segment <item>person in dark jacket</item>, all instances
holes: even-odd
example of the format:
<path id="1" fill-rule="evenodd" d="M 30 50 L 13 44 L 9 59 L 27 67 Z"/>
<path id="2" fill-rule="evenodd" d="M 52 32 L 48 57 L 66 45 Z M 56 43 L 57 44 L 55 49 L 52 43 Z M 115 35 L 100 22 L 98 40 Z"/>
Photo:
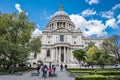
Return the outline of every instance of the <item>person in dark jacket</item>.
<path id="1" fill-rule="evenodd" d="M 40 73 L 40 67 L 41 67 L 39 63 L 37 66 L 37 71 L 39 75 Z"/>
<path id="2" fill-rule="evenodd" d="M 61 73 L 63 70 L 63 65 L 61 63 L 60 68 Z"/>
<path id="3" fill-rule="evenodd" d="M 67 64 L 65 64 L 65 71 L 67 68 Z"/>

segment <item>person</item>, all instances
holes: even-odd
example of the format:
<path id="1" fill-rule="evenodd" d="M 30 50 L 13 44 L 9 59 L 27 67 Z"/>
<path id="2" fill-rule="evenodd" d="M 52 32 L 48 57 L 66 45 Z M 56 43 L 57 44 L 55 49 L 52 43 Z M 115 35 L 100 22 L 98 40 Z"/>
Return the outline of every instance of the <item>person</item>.
<path id="1" fill-rule="evenodd" d="M 52 71 L 52 69 L 50 65 L 48 69 L 49 75 L 50 78 Z"/>
<path id="2" fill-rule="evenodd" d="M 39 75 L 40 73 L 40 64 L 37 65 L 37 71 Z"/>
<path id="3" fill-rule="evenodd" d="M 44 77 L 44 65 L 43 65 L 41 70 L 42 72 L 42 77 Z"/>
<path id="4" fill-rule="evenodd" d="M 44 65 L 43 70 L 43 77 L 46 78 L 47 77 L 47 73 L 48 69 L 47 65 Z"/>
<path id="5" fill-rule="evenodd" d="M 53 72 L 54 74 L 56 70 L 56 66 L 54 64 L 53 68 Z"/>
<path id="6" fill-rule="evenodd" d="M 60 68 L 60 70 L 63 71 L 63 65 L 61 63 Z"/>
<path id="7" fill-rule="evenodd" d="M 65 71 L 67 68 L 67 64 L 65 64 Z"/>

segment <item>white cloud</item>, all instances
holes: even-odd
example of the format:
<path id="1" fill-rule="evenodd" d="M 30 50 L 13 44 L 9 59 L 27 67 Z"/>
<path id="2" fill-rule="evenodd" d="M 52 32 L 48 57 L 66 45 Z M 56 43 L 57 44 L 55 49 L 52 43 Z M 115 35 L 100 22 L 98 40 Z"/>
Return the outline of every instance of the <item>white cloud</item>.
<path id="1" fill-rule="evenodd" d="M 96 11 L 95 11 L 92 9 L 93 10 L 88 9 L 84 10 L 81 14 L 84 16 L 88 16 L 97 14 L 96 13 Z"/>
<path id="2" fill-rule="evenodd" d="M 120 4 L 116 4 L 113 8 L 112 6 L 112 10 L 116 10 L 116 9 L 120 8 Z"/>
<path id="3" fill-rule="evenodd" d="M 103 18 L 113 18 L 114 12 L 112 11 L 105 11 L 107 12 L 103 12 L 101 13 Z"/>
<path id="4" fill-rule="evenodd" d="M 99 2 L 99 0 L 85 0 L 85 2 L 86 2 L 90 5 L 94 4 L 98 4 Z"/>
<path id="5" fill-rule="evenodd" d="M 120 18 L 117 22 L 117 24 L 120 24 Z"/>
<path id="6" fill-rule="evenodd" d="M 120 24 L 120 13 L 117 17 L 118 19 L 117 23 Z"/>
<path id="7" fill-rule="evenodd" d="M 73 21 L 76 27 L 76 28 L 80 28 L 82 31 L 84 36 L 91 36 L 95 34 L 96 36 L 97 34 L 97 37 L 103 36 L 107 36 L 107 32 L 105 30 L 107 27 L 101 22 L 103 21 L 95 20 L 91 20 L 87 21 L 83 16 L 77 15 L 71 14 L 73 15 L 70 15 L 71 20 Z M 86 30 L 87 28 L 87 32 Z"/>
<path id="8" fill-rule="evenodd" d="M 119 19 L 120 19 L 120 14 L 116 17 Z"/>
<path id="9" fill-rule="evenodd" d="M 114 29 L 117 28 L 118 28 L 118 26 L 115 19 L 113 18 L 106 21 L 106 26 L 108 26 Z"/>
<path id="10" fill-rule="evenodd" d="M 51 15 L 49 16 L 44 17 L 49 20 L 51 19 L 53 15 Z"/>
<path id="11" fill-rule="evenodd" d="M 40 31 L 39 28 L 40 30 L 40 25 L 38 24 L 36 24 L 36 28 L 32 33 L 32 38 L 40 36 L 42 33 L 41 29 Z"/>
<path id="12" fill-rule="evenodd" d="M 113 18 L 114 13 L 114 10 L 118 9 L 119 7 L 120 9 L 120 4 L 115 4 L 117 5 L 113 6 L 111 10 L 102 12 L 99 14 L 102 15 L 103 18 L 109 18 L 107 19 Z"/>
<path id="13" fill-rule="evenodd" d="M 75 24 L 76 28 L 80 28 L 83 32 L 86 26 L 87 22 L 84 18 L 85 17 L 79 16 L 81 15 L 76 15 L 72 14 L 71 16 L 70 14 L 70 17 L 73 23 Z"/>
<path id="14" fill-rule="evenodd" d="M 21 9 L 21 5 L 19 4 L 15 4 L 15 8 L 17 9 L 19 13 L 24 11 Z"/>
<path id="15" fill-rule="evenodd" d="M 101 22 L 103 21 L 95 20 L 89 20 L 87 23 L 86 29 L 90 30 L 88 31 L 84 30 L 84 32 L 86 36 L 90 36 L 94 34 L 98 36 L 97 37 L 103 36 L 107 36 L 107 32 L 105 30 L 107 27 Z"/>
<path id="16" fill-rule="evenodd" d="M 32 32 L 32 38 L 40 36 L 42 33 L 42 31 L 37 28 Z"/>
<path id="17" fill-rule="evenodd" d="M 17 9 L 19 13 L 23 12 L 22 8 L 21 10 L 21 5 L 19 4 L 15 4 L 16 11 Z M 28 15 L 28 12 L 26 12 L 26 15 Z"/>
<path id="18" fill-rule="evenodd" d="M 38 24 L 36 24 L 36 27 L 40 29 L 40 25 Z"/>

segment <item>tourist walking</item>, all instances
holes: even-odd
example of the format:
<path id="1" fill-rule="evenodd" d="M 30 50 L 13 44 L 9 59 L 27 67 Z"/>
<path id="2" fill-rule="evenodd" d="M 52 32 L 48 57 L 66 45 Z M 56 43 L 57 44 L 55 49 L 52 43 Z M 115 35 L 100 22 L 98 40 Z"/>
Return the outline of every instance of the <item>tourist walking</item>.
<path id="1" fill-rule="evenodd" d="M 61 73 L 63 70 L 63 65 L 61 63 L 60 68 Z"/>
<path id="2" fill-rule="evenodd" d="M 39 64 L 37 64 L 37 71 L 39 75 L 40 73 L 40 69 L 41 65 Z"/>
<path id="3" fill-rule="evenodd" d="M 67 68 L 67 64 L 65 64 L 65 71 Z"/>
<path id="4" fill-rule="evenodd" d="M 49 75 L 49 77 L 51 77 L 52 69 L 50 65 L 48 69 Z"/>
<path id="5" fill-rule="evenodd" d="M 47 73 L 48 69 L 47 65 L 44 65 L 42 69 L 43 74 L 42 77 L 46 78 L 47 77 Z"/>
<path id="6" fill-rule="evenodd" d="M 42 77 L 44 77 L 44 65 L 43 65 L 41 70 L 42 72 Z"/>
<path id="7" fill-rule="evenodd" d="M 54 64 L 53 68 L 53 72 L 54 74 L 56 70 L 56 66 Z"/>

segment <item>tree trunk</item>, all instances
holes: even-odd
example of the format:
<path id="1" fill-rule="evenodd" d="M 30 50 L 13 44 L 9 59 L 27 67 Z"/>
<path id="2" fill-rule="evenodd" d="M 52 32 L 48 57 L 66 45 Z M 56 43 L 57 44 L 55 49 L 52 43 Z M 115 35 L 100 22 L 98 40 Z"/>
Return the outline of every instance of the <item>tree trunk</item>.
<path id="1" fill-rule="evenodd" d="M 6 69 L 5 65 L 5 61 L 3 64 L 4 70 Z"/>
<path id="2" fill-rule="evenodd" d="M 79 60 L 79 65 L 81 69 L 81 65 Z"/>
<path id="3" fill-rule="evenodd" d="M 12 67 L 11 73 L 14 73 L 15 65 L 13 60 L 12 66 L 11 69 Z"/>

